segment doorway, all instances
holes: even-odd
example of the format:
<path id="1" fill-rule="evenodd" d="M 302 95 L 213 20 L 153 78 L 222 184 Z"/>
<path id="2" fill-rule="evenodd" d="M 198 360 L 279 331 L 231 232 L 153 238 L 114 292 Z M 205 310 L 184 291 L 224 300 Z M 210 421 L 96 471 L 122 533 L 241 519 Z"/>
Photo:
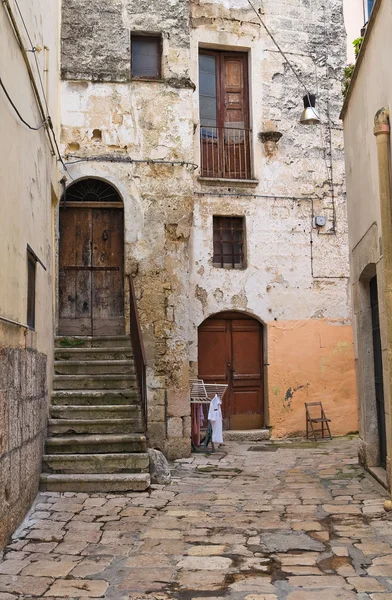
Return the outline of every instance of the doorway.
<path id="1" fill-rule="evenodd" d="M 225 429 L 243 430 L 258 429 L 264 426 L 263 375 L 263 327 L 256 319 L 244 314 L 233 312 L 223 312 L 209 318 L 200 325 L 198 331 L 198 359 L 199 377 L 207 383 L 225 383 L 229 386 L 223 399 L 223 423 Z"/>
<path id="2" fill-rule="evenodd" d="M 59 335 L 120 335 L 124 333 L 124 224 L 123 203 L 117 191 L 109 184 L 101 180 L 89 178 L 74 182 L 67 190 L 60 204 L 59 282 Z"/>
<path id="3" fill-rule="evenodd" d="M 380 466 L 386 469 L 386 435 L 385 412 L 383 378 L 383 371 L 382 352 L 380 328 L 379 313 L 378 296 L 377 275 L 370 280 L 370 297 L 372 321 L 373 352 L 374 366 L 374 375 L 376 399 L 377 419 L 379 444 Z"/>

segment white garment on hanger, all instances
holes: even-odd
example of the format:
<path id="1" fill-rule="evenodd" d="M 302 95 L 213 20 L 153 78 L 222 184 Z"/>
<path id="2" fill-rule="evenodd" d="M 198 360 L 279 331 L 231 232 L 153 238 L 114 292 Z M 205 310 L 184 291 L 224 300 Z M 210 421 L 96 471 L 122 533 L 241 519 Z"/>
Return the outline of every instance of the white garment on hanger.
<path id="1" fill-rule="evenodd" d="M 198 405 L 200 406 L 200 425 L 203 426 L 204 422 L 204 411 L 203 406 L 202 404 Z"/>
<path id="2" fill-rule="evenodd" d="M 222 404 L 221 400 L 217 394 L 216 394 L 212 400 L 209 408 L 208 419 L 211 423 L 212 427 L 212 442 L 220 444 L 223 443 L 223 429 L 221 405 Z"/>

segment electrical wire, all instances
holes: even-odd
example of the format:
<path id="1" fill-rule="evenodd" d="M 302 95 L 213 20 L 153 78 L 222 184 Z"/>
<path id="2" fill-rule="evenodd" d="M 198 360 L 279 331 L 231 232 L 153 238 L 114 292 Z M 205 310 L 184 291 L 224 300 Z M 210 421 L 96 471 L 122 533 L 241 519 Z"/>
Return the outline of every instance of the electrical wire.
<path id="1" fill-rule="evenodd" d="M 40 81 L 40 85 L 43 95 L 45 103 L 47 114 L 49 114 L 49 109 L 47 100 L 42 79 L 40 72 L 40 69 L 36 53 L 37 51 L 36 46 L 34 45 L 26 24 L 22 13 L 17 0 L 14 0 L 16 6 L 22 22 L 27 36 L 31 46 L 31 51 L 34 57 L 37 69 L 37 73 Z"/>
<path id="2" fill-rule="evenodd" d="M 66 157 L 77 159 L 70 162 L 64 163 L 67 165 L 72 165 L 84 162 L 101 162 L 124 163 L 139 163 L 146 164 L 180 166 L 190 166 L 195 170 L 199 167 L 194 163 L 185 161 L 152 159 L 134 159 L 130 156 L 103 155 L 99 155 L 86 157 L 81 157 L 77 155 L 70 154 Z"/>
<path id="3" fill-rule="evenodd" d="M 39 131 L 48 122 L 47 118 L 40 126 L 36 127 L 32 126 L 24 119 L 14 103 L 11 98 L 0 76 L 0 87 L 2 88 L 5 95 L 21 122 L 31 130 L 34 131 Z"/>
<path id="4" fill-rule="evenodd" d="M 40 71 L 38 60 L 36 54 L 36 48 L 34 45 L 22 13 L 17 0 L 14 0 L 25 31 L 31 47 L 31 52 L 33 53 L 37 69 L 37 72 L 39 79 L 47 115 L 46 119 L 39 128 L 33 128 L 23 119 L 13 103 L 5 89 L 3 83 L 1 86 L 6 94 L 14 109 L 17 113 L 22 122 L 32 130 L 37 130 L 47 124 L 48 125 L 47 130 L 49 139 L 53 138 L 54 145 L 57 153 L 57 161 L 61 163 L 65 171 L 69 174 L 67 167 L 60 152 L 51 117 L 50 118 L 48 103 Z M 11 16 L 9 4 L 6 2 L 5 7 Z M 36 87 L 35 88 L 39 102 L 41 102 L 40 96 Z M 25 51 L 19 42 L 22 53 Z M 33 84 L 36 85 L 35 81 L 33 76 Z M 69 175 L 72 180 L 74 179 Z"/>
<path id="5" fill-rule="evenodd" d="M 256 9 L 251 0 L 247 0 L 249 4 L 259 20 L 268 35 L 276 47 L 295 76 L 301 85 L 305 90 L 309 100 L 310 94 L 305 84 L 302 80 L 298 74 L 296 70 L 287 57 L 286 53 L 283 51 L 273 35 L 261 17 L 259 13 Z"/>

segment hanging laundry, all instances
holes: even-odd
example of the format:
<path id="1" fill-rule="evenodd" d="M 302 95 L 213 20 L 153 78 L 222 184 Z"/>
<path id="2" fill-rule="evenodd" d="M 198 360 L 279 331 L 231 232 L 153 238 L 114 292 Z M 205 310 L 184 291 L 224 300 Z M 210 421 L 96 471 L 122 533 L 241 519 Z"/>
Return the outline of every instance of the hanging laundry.
<path id="1" fill-rule="evenodd" d="M 220 444 L 223 443 L 223 427 L 221 406 L 222 402 L 217 393 L 212 400 L 209 408 L 208 419 L 211 423 L 212 427 L 212 442 Z"/>
<path id="2" fill-rule="evenodd" d="M 200 426 L 203 426 L 204 422 L 204 411 L 203 406 L 204 405 L 200 404 Z"/>

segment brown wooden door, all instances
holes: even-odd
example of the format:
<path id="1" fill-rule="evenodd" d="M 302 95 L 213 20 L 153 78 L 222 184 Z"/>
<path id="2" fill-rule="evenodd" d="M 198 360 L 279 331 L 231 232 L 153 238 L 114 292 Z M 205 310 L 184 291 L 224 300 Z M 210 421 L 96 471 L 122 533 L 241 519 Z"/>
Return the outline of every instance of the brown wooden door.
<path id="1" fill-rule="evenodd" d="M 199 328 L 198 339 L 198 355 L 199 377 L 209 383 L 227 383 L 229 387 L 224 397 L 222 406 L 225 429 L 239 429 L 244 430 L 263 427 L 264 423 L 263 396 L 263 363 L 262 328 L 259 322 L 249 316 L 233 313 L 223 313 L 205 321 Z"/>
<path id="2" fill-rule="evenodd" d="M 116 208 L 103 208 L 95 207 L 90 204 L 89 208 L 69 206 L 60 208 L 59 282 L 59 335 L 116 335 L 124 333 L 124 301 L 123 210 Z"/>
<path id="3" fill-rule="evenodd" d="M 199 85 L 200 107 L 201 149 L 201 170 L 202 176 L 224 178 L 245 179 L 251 177 L 251 170 L 249 148 L 250 139 L 249 116 L 248 63 L 246 53 L 230 53 L 218 51 L 202 50 L 199 57 Z"/>

